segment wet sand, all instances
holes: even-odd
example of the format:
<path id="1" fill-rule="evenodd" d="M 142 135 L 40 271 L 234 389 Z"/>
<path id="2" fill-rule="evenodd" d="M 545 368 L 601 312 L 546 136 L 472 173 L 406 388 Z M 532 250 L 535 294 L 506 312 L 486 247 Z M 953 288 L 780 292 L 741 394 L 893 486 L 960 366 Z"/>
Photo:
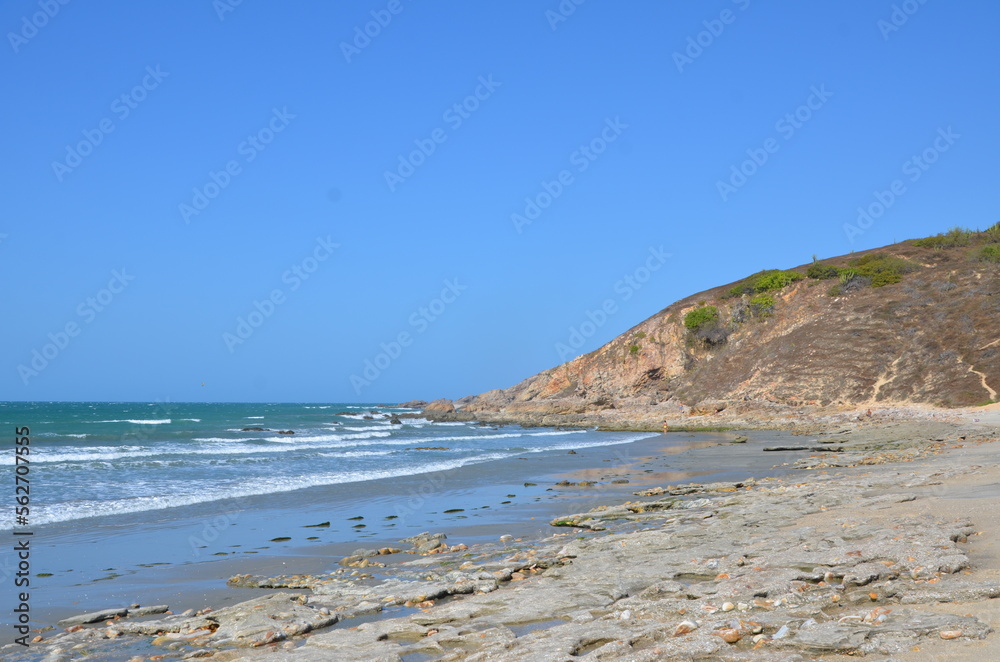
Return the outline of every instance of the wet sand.
<path id="1" fill-rule="evenodd" d="M 425 531 L 444 532 L 450 541 L 471 544 L 496 540 L 502 534 L 526 539 L 550 534 L 549 520 L 562 513 L 619 502 L 646 486 L 697 481 L 731 480 L 788 472 L 787 468 L 773 466 L 780 458 L 758 452 L 761 444 L 801 443 L 801 438 L 785 432 L 751 432 L 749 444 L 731 444 L 734 433 L 669 433 L 622 445 L 537 453 L 437 473 L 302 490 L 289 494 L 125 516 L 115 521 L 81 521 L 66 525 L 50 525 L 36 532 L 34 570 L 54 577 L 33 579 L 33 624 L 46 626 L 75 613 L 131 604 L 169 604 L 174 611 L 224 606 L 258 595 L 259 591 L 226 587 L 225 580 L 235 574 L 321 573 L 335 569 L 337 561 L 360 547 L 398 546 L 400 539 Z M 559 481 L 593 481 L 593 487 L 556 486 Z M 306 527 L 330 521 L 330 527 Z"/>

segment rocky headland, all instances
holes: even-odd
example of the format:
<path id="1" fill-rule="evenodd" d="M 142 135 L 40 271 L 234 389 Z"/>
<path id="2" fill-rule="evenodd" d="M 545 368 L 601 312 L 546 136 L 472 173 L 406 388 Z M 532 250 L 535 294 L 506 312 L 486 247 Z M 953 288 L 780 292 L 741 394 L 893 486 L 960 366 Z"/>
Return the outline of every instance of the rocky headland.
<path id="1" fill-rule="evenodd" d="M 866 414 L 868 409 L 896 410 L 899 417 L 938 415 L 936 409 L 977 406 L 997 401 L 1000 373 L 1000 223 L 981 233 L 955 229 L 945 234 L 810 263 L 786 270 L 770 270 L 681 299 L 595 350 L 511 386 L 452 401 L 440 400 L 429 403 L 423 413 L 436 420 L 479 420 L 537 425 L 596 425 L 616 429 L 660 430 L 664 421 L 674 428 L 768 428 L 797 426 L 804 418 L 825 424 Z"/>

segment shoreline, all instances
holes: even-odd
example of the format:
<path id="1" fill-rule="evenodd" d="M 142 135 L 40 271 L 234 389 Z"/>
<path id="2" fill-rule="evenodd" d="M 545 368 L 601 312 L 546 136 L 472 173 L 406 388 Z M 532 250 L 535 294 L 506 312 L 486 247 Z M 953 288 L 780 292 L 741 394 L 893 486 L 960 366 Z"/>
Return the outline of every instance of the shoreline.
<path id="1" fill-rule="evenodd" d="M 582 448 L 570 454 L 565 450 L 554 450 L 469 465 L 445 471 L 308 488 L 290 493 L 228 500 L 222 502 L 44 525 L 36 531 L 34 544 L 37 571 L 55 575 L 33 580 L 33 621 L 44 626 L 78 612 L 121 604 L 167 602 L 181 610 L 198 609 L 231 602 L 223 584 L 226 577 L 255 567 L 267 568 L 294 563 L 318 571 L 365 544 L 397 545 L 400 538 L 431 529 L 465 537 L 471 528 L 537 535 L 566 500 L 599 498 L 611 501 L 628 494 L 627 485 L 614 485 L 610 481 L 632 464 L 670 457 L 672 467 L 659 463 L 656 474 L 635 470 L 632 482 L 668 477 L 685 480 L 712 473 L 699 470 L 697 459 L 688 461 L 685 451 L 694 447 L 724 442 L 719 435 L 654 434 L 635 441 Z M 555 482 L 595 470 L 608 475 L 587 474 L 596 484 L 587 488 L 555 487 Z M 77 556 L 72 564 L 60 560 Z M 71 552 L 81 546 L 82 555 Z"/>
<path id="2" fill-rule="evenodd" d="M 687 432 L 722 432 L 748 430 L 769 431 L 785 431 L 806 434 L 814 434 L 842 425 L 853 425 L 859 422 L 879 425 L 891 422 L 916 421 L 966 423 L 979 419 L 989 424 L 1000 425 L 1000 403 L 977 407 L 943 408 L 920 404 L 900 404 L 884 405 L 876 402 L 850 406 L 791 405 L 767 402 L 713 402 L 684 410 L 666 402 L 651 406 L 647 404 L 622 404 L 616 407 L 594 409 L 577 400 L 569 399 L 565 401 L 530 401 L 514 403 L 501 409 L 446 400 L 430 403 L 418 416 L 438 422 L 480 422 L 503 425 L 519 425 L 523 427 L 589 427 L 604 431 L 661 432 L 665 421 L 670 431 Z"/>
<path id="3" fill-rule="evenodd" d="M 592 461 L 609 459 L 605 457 L 599 457 L 594 448 L 581 450 L 576 454 L 561 459 L 573 460 L 574 467 L 569 471 L 549 474 L 553 478 L 558 477 L 562 480 L 568 480 L 575 482 L 606 478 L 606 485 L 586 487 L 574 486 L 563 487 L 558 493 L 554 487 L 541 485 L 549 496 L 555 494 L 560 497 L 540 500 L 535 517 L 538 518 L 556 513 L 555 520 L 563 519 L 565 522 L 578 524 L 575 528 L 552 527 L 546 519 L 527 520 L 527 526 L 519 530 L 513 522 L 506 524 L 514 533 L 512 538 L 523 538 L 519 541 L 500 544 L 494 538 L 498 526 L 494 517 L 499 511 L 490 512 L 486 520 L 493 517 L 492 521 L 485 521 L 481 524 L 469 526 L 465 523 L 450 530 L 457 531 L 454 535 L 450 534 L 444 542 L 450 550 L 455 546 L 469 545 L 466 550 L 448 551 L 443 556 L 429 555 L 396 554 L 374 557 L 379 562 L 386 561 L 386 567 L 393 570 L 375 571 L 386 582 L 400 581 L 399 577 L 393 577 L 393 573 L 407 577 L 406 581 L 415 581 L 415 577 L 407 566 L 430 568 L 423 559 L 445 559 L 445 563 L 454 557 L 453 564 L 457 568 L 473 561 L 480 566 L 478 570 L 466 568 L 466 574 L 473 571 L 483 575 L 483 568 L 488 568 L 500 561 L 506 561 L 505 566 L 489 572 L 511 569 L 506 566 L 518 564 L 510 561 L 519 554 L 524 555 L 526 560 L 545 557 L 545 551 L 553 545 L 553 541 L 564 537 L 575 537 L 594 541 L 594 545 L 608 547 L 603 543 L 596 542 L 608 538 L 615 538 L 625 536 L 644 535 L 655 536 L 657 531 L 664 526 L 664 512 L 673 515 L 674 501 L 693 504 L 690 513 L 697 513 L 706 508 L 706 504 L 698 502 L 707 500 L 713 500 L 720 495 L 728 496 L 734 493 L 741 495 L 746 484 L 748 494 L 752 494 L 758 490 L 765 494 L 772 489 L 771 484 L 779 485 L 781 489 L 785 489 L 781 475 L 794 477 L 796 482 L 801 480 L 804 484 L 816 482 L 816 488 L 825 491 L 835 490 L 831 485 L 832 481 L 826 478 L 820 479 L 824 472 L 837 473 L 842 476 L 842 480 L 860 480 L 857 476 L 884 474 L 891 471 L 906 473 L 908 469 L 914 469 L 925 464 L 931 468 L 950 452 L 955 453 L 954 449 L 943 449 L 944 443 L 935 440 L 953 438 L 957 442 L 962 435 L 958 433 L 964 431 L 967 438 L 970 434 L 989 433 L 996 435 L 996 430 L 983 426 L 965 426 L 953 423 L 936 423 L 928 425 L 921 422 L 912 422 L 906 423 L 896 422 L 877 426 L 873 424 L 857 424 L 850 431 L 841 435 L 852 439 L 832 439 L 839 430 L 829 429 L 814 436 L 825 437 L 822 442 L 834 442 L 829 444 L 828 448 L 843 447 L 839 452 L 830 452 L 823 454 L 828 460 L 815 461 L 816 453 L 807 451 L 778 452 L 764 453 L 760 452 L 765 445 L 776 446 L 789 445 L 788 442 L 800 443 L 803 435 L 786 432 L 750 432 L 751 442 L 744 444 L 728 444 L 733 435 L 714 435 L 715 439 L 702 443 L 699 448 L 683 450 L 669 455 L 673 467 L 678 467 L 677 458 L 690 454 L 692 463 L 704 463 L 711 458 L 713 451 L 720 457 L 727 456 L 731 459 L 742 452 L 748 456 L 756 455 L 759 462 L 754 470 L 741 468 L 742 474 L 738 480 L 731 476 L 726 487 L 704 488 L 697 488 L 689 494 L 679 494 L 673 499 L 667 499 L 672 507 L 660 510 L 661 506 L 656 506 L 657 510 L 650 512 L 648 516 L 638 516 L 645 512 L 644 507 L 638 508 L 638 512 L 629 511 L 632 515 L 626 514 L 624 519 L 616 516 L 613 520 L 614 524 L 610 526 L 599 524 L 597 529 L 593 529 L 590 525 L 580 526 L 581 522 L 585 523 L 590 519 L 595 519 L 592 513 L 621 513 L 620 506 L 608 505 L 613 503 L 621 504 L 623 500 L 634 502 L 642 500 L 655 503 L 663 501 L 670 494 L 654 494 L 650 496 L 637 498 L 633 493 L 651 487 L 661 487 L 666 488 L 677 483 L 691 483 L 691 480 L 683 480 L 684 472 L 679 472 L 672 477 L 654 469 L 648 472 L 650 463 L 663 462 L 665 455 L 662 451 L 677 450 L 674 448 L 664 447 L 661 441 L 657 439 L 634 442 L 628 445 L 648 443 L 652 447 L 656 441 L 660 441 L 660 454 L 636 455 L 631 466 L 622 468 L 621 473 L 632 476 L 627 480 L 634 481 L 626 484 L 616 484 L 609 482 L 613 479 L 611 467 L 600 466 L 609 463 Z M 492 596 L 494 606 L 505 593 L 509 594 L 501 601 L 507 606 L 500 610 L 509 613 L 515 609 L 510 604 L 516 594 L 512 591 L 521 592 L 532 583 L 543 584 L 547 581 L 558 581 L 559 573 L 569 573 L 590 563 L 599 562 L 603 555 L 607 557 L 607 548 L 602 551 L 589 551 L 585 554 L 578 554 L 567 562 L 554 562 L 546 567 L 545 564 L 528 564 L 522 577 L 494 580 L 493 586 L 486 582 L 486 578 L 480 577 L 471 581 L 481 583 L 481 587 L 491 589 L 486 592 L 479 592 L 474 595 L 463 597 L 457 592 L 449 593 L 445 591 L 444 596 L 452 595 L 441 599 L 430 598 L 432 604 L 418 608 L 408 607 L 403 602 L 394 607 L 383 600 L 377 601 L 362 599 L 365 594 L 357 591 L 366 591 L 372 595 L 378 594 L 378 589 L 370 586 L 372 580 L 363 577 L 358 581 L 357 576 L 366 574 L 363 568 L 367 567 L 365 563 L 366 559 L 359 559 L 362 570 L 354 569 L 350 566 L 341 567 L 331 571 L 328 567 L 324 573 L 323 563 L 315 563 L 318 556 L 298 556 L 294 555 L 269 557 L 272 563 L 262 563 L 263 559 L 241 559 L 241 566 L 245 560 L 246 565 L 253 568 L 253 574 L 258 575 L 262 574 L 272 576 L 285 575 L 274 561 L 282 558 L 287 568 L 294 564 L 295 574 L 304 574 L 312 578 L 308 581 L 297 579 L 299 588 L 294 589 L 293 593 L 303 596 L 306 602 L 305 609 L 310 605 L 328 604 L 327 610 L 337 615 L 340 625 L 332 625 L 333 629 L 318 628 L 317 634 L 304 631 L 299 634 L 276 639 L 274 643 L 268 644 L 264 648 L 280 650 L 282 657 L 270 657 L 266 659 L 286 659 L 290 660 L 325 659 L 327 658 L 310 656 L 323 653 L 325 645 L 337 638 L 341 640 L 341 644 L 349 644 L 355 646 L 360 653 L 356 659 L 377 659 L 377 657 L 365 658 L 364 655 L 375 655 L 380 646 L 388 646 L 388 644 L 380 644 L 377 637 L 366 643 L 356 634 L 349 635 L 350 642 L 343 637 L 345 632 L 361 632 L 370 630 L 373 634 L 387 627 L 403 628 L 399 631 L 411 632 L 415 626 L 415 621 L 421 613 L 435 614 L 443 609 L 445 614 L 448 609 L 460 609 L 460 605 L 468 601 L 484 600 Z M 172 643 L 176 643 L 177 639 L 161 641 L 154 647 L 148 635 L 126 634 L 115 635 L 114 639 L 104 639 L 109 631 L 115 631 L 134 626 L 141 627 L 141 620 L 125 619 L 105 629 L 88 627 L 77 632 L 55 638 L 52 642 L 47 639 L 32 648 L 47 649 L 51 646 L 62 646 L 76 638 L 87 641 L 89 646 L 108 646 L 120 648 L 125 640 L 132 641 L 128 645 L 135 649 L 139 655 L 146 654 L 140 648 L 146 652 L 153 651 L 150 655 L 164 651 L 162 646 Z M 556 633 L 565 628 L 567 637 L 575 622 L 571 619 L 557 619 L 561 625 L 552 624 L 553 618 L 549 618 L 544 621 L 549 624 L 543 628 L 528 627 L 521 635 L 522 637 L 540 639 L 550 637 L 557 641 Z M 253 654 L 256 649 L 239 647 L 237 653 L 226 652 L 231 646 L 223 645 L 221 650 L 214 659 L 257 659 Z M 248 592 L 243 594 L 249 596 L 256 590 L 257 597 L 248 598 L 252 601 L 267 600 L 288 591 L 284 589 L 241 589 Z M 424 629 L 421 638 L 433 638 L 450 629 L 449 620 L 441 620 L 440 627 L 432 627 L 436 622 L 419 626 Z M 328 585 L 321 582 L 331 582 L 339 585 L 343 582 L 350 585 L 350 591 L 340 593 L 335 597 L 324 587 Z M 369 609 L 373 612 L 365 617 L 355 613 L 356 619 L 348 618 L 351 614 L 351 606 L 364 605 L 364 609 Z M 765 626 L 759 634 L 745 633 L 747 636 L 740 635 L 740 641 L 764 634 L 771 636 L 780 630 L 769 632 Z M 448 647 L 441 648 L 439 644 L 438 657 L 425 657 L 419 659 L 453 659 L 446 656 Z M 338 544 L 337 552 L 344 552 L 347 546 L 366 545 L 364 541 Z M 630 621 L 621 617 L 622 609 L 618 608 L 619 616 L 611 620 L 616 627 L 624 627 L 620 620 Z M 575 513 L 592 512 L 582 520 L 566 519 Z M 686 640 L 698 641 L 701 646 L 706 644 L 698 635 L 680 637 Z M 232 607 L 236 599 L 226 601 L 221 612 L 239 607 Z M 636 596 L 631 592 L 626 590 L 626 595 L 611 600 L 609 605 L 626 599 L 628 595 Z M 627 558 L 628 554 L 618 553 L 619 554 L 603 561 L 614 563 L 616 558 Z M 215 571 L 224 566 L 212 563 L 202 565 Z M 401 639 L 399 643 L 393 644 L 399 653 L 406 650 Z M 358 630 L 343 630 L 355 626 L 366 620 L 370 621 L 368 625 L 361 625 Z M 656 582 L 652 582 L 640 588 L 639 594 L 650 589 Z M 508 616 L 509 623 L 505 628 L 510 630 L 517 617 Z M 243 581 L 244 586 L 259 585 L 259 580 Z M 523 659 L 519 657 L 487 657 L 482 659 Z M 980 445 L 976 457 L 983 460 L 988 459 L 983 454 Z M 951 460 L 947 465 L 951 471 L 959 471 Z M 889 462 L 894 459 L 903 459 L 909 462 L 893 464 Z M 192 621 L 178 630 L 178 635 L 184 627 L 192 628 L 196 624 Z M 752 476 L 759 479 L 745 484 L 742 481 Z M 239 589 L 227 588 L 231 595 L 238 595 Z M 472 561 L 462 561 L 462 556 L 472 554 Z M 769 473 L 777 477 L 771 480 L 760 477 Z M 212 652 L 218 650 L 208 643 L 205 650 Z M 448 527 L 443 526 L 431 529 L 431 534 Z M 376 539 L 369 542 L 384 544 L 386 539 Z M 324 554 L 334 553 L 335 549 L 331 547 L 324 550 Z M 405 646 L 416 646 L 415 642 L 409 642 L 409 637 L 403 637 L 408 642 Z M 681 437 L 690 433 L 671 433 L 671 436 Z M 624 630 L 628 630 L 635 624 L 628 622 Z M 766 642 L 776 642 L 785 638 L 776 639 L 767 639 Z M 763 657 L 759 659 L 784 659 L 779 657 Z M 809 440 L 809 445 L 821 442 L 817 440 Z M 943 582 L 951 577 L 946 576 L 938 579 Z M 864 479 L 874 484 L 878 482 L 874 479 Z M 677 581 L 660 577 L 660 581 Z M 798 626 L 795 630 L 797 637 L 801 632 Z M 751 605 L 747 610 L 752 611 L 758 609 Z M 578 531 L 578 533 L 567 536 L 567 532 Z M 12 659 L 34 659 L 22 656 Z M 479 535 L 473 535 L 477 528 L 481 531 Z M 581 599 L 580 604 L 587 603 L 588 599 Z M 597 619 L 602 622 L 607 619 L 602 616 Z M 111 656 L 104 659 L 124 659 Z M 513 643 L 517 643 L 521 640 L 516 636 Z M 921 471 L 935 472 L 921 467 Z M 678 480 L 664 480 L 675 476 Z M 630 657 L 627 659 L 647 659 L 638 657 Z M 497 636 L 508 636 L 504 631 Z M 888 486 L 882 485 L 879 489 L 885 490 Z M 623 547 L 627 541 L 626 538 L 622 538 Z M 646 577 L 642 582 L 656 578 Z M 646 648 L 640 646 L 637 650 L 640 652 Z M 629 523 L 621 528 L 622 521 Z M 629 644 L 630 649 L 635 648 L 635 644 Z M 752 498 L 748 508 L 752 510 Z M 287 653 L 282 646 L 288 646 Z M 600 520 L 603 516 L 598 515 L 596 519 Z M 991 468 L 996 469 L 996 461 Z M 764 464 L 768 464 L 769 469 L 765 469 Z M 342 659 L 355 659 L 347 656 Z M 981 626 L 978 631 L 985 632 Z M 587 464 L 599 465 L 586 467 Z M 509 460 L 516 464 L 518 460 Z M 578 587 L 579 581 L 572 587 Z M 428 635 L 432 630 L 438 631 Z M 733 634 L 726 636 L 734 637 L 737 635 Z M 612 447 L 601 447 L 605 450 Z M 774 647 L 768 644 L 769 650 Z M 273 581 L 269 584 L 281 583 Z M 458 533 L 465 530 L 466 534 Z M 439 583 L 446 582 L 443 578 Z M 523 602 L 523 597 L 517 599 Z M 108 655 L 113 655 L 109 649 Z M 513 547 L 507 548 L 508 543 Z M 380 567 L 373 564 L 373 568 Z M 1000 595 L 999 588 L 996 595 Z M 801 619 L 802 623 L 808 619 Z M 198 632 L 196 626 L 193 631 Z M 917 657 L 911 659 L 925 659 Z M 530 617 L 524 620 L 531 621 Z M 51 636 L 49 632 L 44 635 Z M 450 524 L 455 524 L 454 519 Z M 578 606 L 578 611 L 583 607 Z M 645 524 L 651 524 L 645 528 Z M 418 595 L 410 597 L 422 597 Z M 205 616 L 211 617 L 211 613 Z M 742 618 L 743 614 L 737 614 Z M 10 652 L 9 648 L 4 652 Z M 656 646 L 648 649 L 653 650 Z M 665 483 L 660 485 L 654 483 Z M 514 630 L 519 631 L 516 626 Z M 933 493 L 929 498 L 933 498 Z M 359 640 L 351 643 L 355 639 Z M 488 540 L 492 537 L 493 541 Z"/>

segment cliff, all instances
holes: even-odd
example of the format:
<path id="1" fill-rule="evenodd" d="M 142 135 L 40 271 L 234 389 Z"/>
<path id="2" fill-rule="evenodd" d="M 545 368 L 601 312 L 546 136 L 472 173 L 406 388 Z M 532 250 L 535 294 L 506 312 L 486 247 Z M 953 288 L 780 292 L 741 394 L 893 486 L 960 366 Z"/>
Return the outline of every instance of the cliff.
<path id="1" fill-rule="evenodd" d="M 696 415 L 766 419 L 796 411 L 825 412 L 893 406 L 967 407 L 995 402 L 1000 384 L 1000 223 L 981 233 L 956 229 L 942 235 L 805 264 L 789 270 L 763 272 L 677 301 L 598 349 L 511 386 L 456 401 L 457 413 L 439 405 L 428 413 L 437 417 L 514 421 L 534 424 L 603 423 L 621 427 L 630 420 L 652 428 L 654 421 Z"/>

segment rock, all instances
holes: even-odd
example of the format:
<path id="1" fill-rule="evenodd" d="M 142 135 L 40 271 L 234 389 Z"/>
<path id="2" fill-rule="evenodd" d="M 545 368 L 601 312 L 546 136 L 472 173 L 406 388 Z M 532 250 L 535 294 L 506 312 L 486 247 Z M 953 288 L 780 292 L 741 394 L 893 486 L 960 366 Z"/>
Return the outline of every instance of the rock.
<path id="1" fill-rule="evenodd" d="M 572 450 L 569 450 L 567 454 L 577 454 L 577 452 L 576 451 L 571 449 Z"/>
<path id="2" fill-rule="evenodd" d="M 390 424 L 395 425 L 402 425 L 402 422 L 398 416 L 393 415 L 390 419 Z"/>
<path id="3" fill-rule="evenodd" d="M 129 608 L 127 614 L 130 617 L 139 617 L 156 614 L 164 614 L 169 610 L 169 606 L 165 605 L 154 606 Z"/>
<path id="4" fill-rule="evenodd" d="M 411 544 L 419 554 L 424 554 L 437 549 L 443 546 L 443 541 L 448 537 L 443 533 L 438 533 L 432 534 L 425 532 L 400 540 L 400 542 Z"/>
<path id="5" fill-rule="evenodd" d="M 749 437 L 740 435 L 741 436 L 737 436 L 732 439 L 731 443 L 742 444 L 747 442 Z"/>
<path id="6" fill-rule="evenodd" d="M 280 430 L 276 432 L 278 433 L 276 434 L 283 435 L 293 435 L 296 433 L 292 430 Z"/>
<path id="7" fill-rule="evenodd" d="M 279 641 L 336 623 L 339 617 L 335 614 L 323 614 L 319 610 L 301 604 L 299 595 L 291 593 L 276 593 L 218 610 L 205 618 L 218 626 L 205 643 L 215 645 L 228 641 L 239 646 L 256 647 Z"/>
<path id="8" fill-rule="evenodd" d="M 820 624 L 808 629 L 799 630 L 796 634 L 788 643 L 792 646 L 804 649 L 809 652 L 816 653 L 850 653 L 858 650 L 865 642 L 872 632 L 871 628 L 865 627 L 843 625 L 833 622 Z M 787 630 L 787 626 L 782 627 Z"/>
<path id="9" fill-rule="evenodd" d="M 940 638 L 947 640 L 959 638 L 963 634 L 961 630 L 942 630 L 939 634 Z"/>
<path id="10" fill-rule="evenodd" d="M 270 431 L 271 430 L 261 427 L 245 427 L 241 429 L 241 431 L 246 432 L 254 431 L 255 432 L 266 431 Z"/>
<path id="11" fill-rule="evenodd" d="M 95 623 L 105 621 L 111 619 L 124 617 L 128 615 L 128 608 L 112 608 L 83 614 L 74 616 L 61 620 L 57 624 L 61 627 Z"/>
<path id="12" fill-rule="evenodd" d="M 722 412 L 727 409 L 728 403 L 724 401 L 714 400 L 710 400 L 708 401 L 704 401 L 690 408 L 690 414 L 695 416 L 714 415 Z"/>
<path id="13" fill-rule="evenodd" d="M 453 401 L 448 399 L 440 399 L 431 402 L 426 405 L 423 410 L 423 414 L 446 414 L 455 412 L 455 407 Z"/>
<path id="14" fill-rule="evenodd" d="M 675 637 L 681 636 L 692 632 L 698 628 L 698 626 L 694 621 L 686 620 L 678 624 L 674 630 L 672 635 Z"/>
<path id="15" fill-rule="evenodd" d="M 730 644 L 734 644 L 739 641 L 742 637 L 739 629 L 728 628 L 720 630 L 715 633 L 722 638 L 723 641 Z"/>
<path id="16" fill-rule="evenodd" d="M 415 409 L 422 408 L 428 405 L 428 401 L 418 400 L 413 400 L 395 405 L 399 408 L 406 408 Z"/>

